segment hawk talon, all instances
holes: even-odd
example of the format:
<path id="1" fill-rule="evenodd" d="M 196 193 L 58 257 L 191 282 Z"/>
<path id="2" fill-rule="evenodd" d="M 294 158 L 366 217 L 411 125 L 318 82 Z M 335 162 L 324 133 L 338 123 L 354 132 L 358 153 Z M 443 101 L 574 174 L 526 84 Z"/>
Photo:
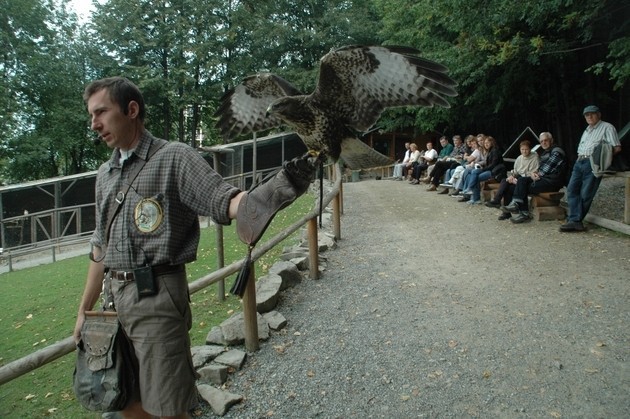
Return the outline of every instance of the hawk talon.
<path id="1" fill-rule="evenodd" d="M 323 162 L 326 158 L 327 157 L 325 152 L 316 150 L 310 149 L 302 156 L 302 159 L 308 161 L 311 165 L 316 166 Z"/>

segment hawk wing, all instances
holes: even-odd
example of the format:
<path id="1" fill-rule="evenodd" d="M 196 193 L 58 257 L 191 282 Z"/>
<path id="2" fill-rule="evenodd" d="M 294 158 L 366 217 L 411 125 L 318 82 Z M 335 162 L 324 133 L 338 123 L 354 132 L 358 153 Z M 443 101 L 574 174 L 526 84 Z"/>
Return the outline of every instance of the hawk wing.
<path id="1" fill-rule="evenodd" d="M 416 56 L 418 51 L 412 48 L 392 46 L 346 46 L 328 53 L 321 59 L 319 79 L 316 89 L 312 96 L 313 101 L 319 103 L 321 107 L 330 109 L 333 114 L 344 120 L 346 125 L 363 132 L 368 131 L 376 122 L 385 108 L 410 105 L 451 107 L 445 97 L 457 96 L 455 88 L 458 84 L 445 73 L 449 70 L 444 66 Z"/>
<path id="2" fill-rule="evenodd" d="M 270 128 L 281 125 L 282 121 L 277 116 L 265 114 L 270 104 L 281 97 L 298 95 L 302 94 L 296 88 L 283 78 L 270 73 L 258 73 L 244 79 L 241 84 L 226 92 L 220 100 L 220 105 L 214 116 L 219 118 L 216 125 L 224 139 L 228 140 L 239 135 Z"/>
<path id="3" fill-rule="evenodd" d="M 358 138 L 356 137 L 346 137 L 341 144 L 341 151 L 340 156 L 348 168 L 352 170 L 367 169 L 391 165 L 393 160 L 372 148 Z"/>

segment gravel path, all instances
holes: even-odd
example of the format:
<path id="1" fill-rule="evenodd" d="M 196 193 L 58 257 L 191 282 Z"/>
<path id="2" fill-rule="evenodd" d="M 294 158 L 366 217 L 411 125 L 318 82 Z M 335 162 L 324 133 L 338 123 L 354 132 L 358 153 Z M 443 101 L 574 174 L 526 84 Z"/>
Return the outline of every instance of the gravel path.
<path id="1" fill-rule="evenodd" d="M 519 225 L 497 220 L 498 211 L 481 206 L 470 206 L 403 182 L 367 180 L 344 185 L 344 213 L 339 247 L 322 255 L 327 259 L 327 269 L 318 281 L 304 280 L 298 287 L 285 291 L 278 309 L 288 320 L 287 329 L 275 334 L 249 357 L 243 369 L 231 375 L 225 390 L 245 396 L 245 401 L 232 407 L 225 418 L 400 418 L 423 417 L 630 417 L 630 314 L 630 238 L 592 225 L 586 233 L 559 234 L 557 221 L 535 222 Z"/>

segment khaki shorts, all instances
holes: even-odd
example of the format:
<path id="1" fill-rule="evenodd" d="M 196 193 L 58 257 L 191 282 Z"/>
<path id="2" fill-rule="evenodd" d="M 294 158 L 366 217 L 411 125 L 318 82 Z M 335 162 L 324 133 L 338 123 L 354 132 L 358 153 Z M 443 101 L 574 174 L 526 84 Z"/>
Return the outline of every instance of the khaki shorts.
<path id="1" fill-rule="evenodd" d="M 136 282 L 121 283 L 116 280 L 111 280 L 111 289 L 119 319 L 130 342 L 136 359 L 139 393 L 134 395 L 134 400 L 140 400 L 145 411 L 153 416 L 173 416 L 187 412 L 198 404 L 195 382 L 198 376 L 194 370 L 190 349 L 190 340 L 188 332 L 192 324 L 188 288 L 185 271 L 157 276 L 159 292 L 155 295 L 138 300 Z"/>

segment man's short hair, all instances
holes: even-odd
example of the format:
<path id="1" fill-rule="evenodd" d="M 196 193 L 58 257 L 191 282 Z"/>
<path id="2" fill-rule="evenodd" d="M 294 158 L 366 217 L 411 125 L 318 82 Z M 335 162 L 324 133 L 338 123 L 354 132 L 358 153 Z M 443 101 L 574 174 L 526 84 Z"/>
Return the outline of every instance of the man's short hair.
<path id="1" fill-rule="evenodd" d="M 128 114 L 128 105 L 132 100 L 139 104 L 139 112 L 138 117 L 140 121 L 144 121 L 145 115 L 145 104 L 142 94 L 137 86 L 127 78 L 117 76 L 102 79 L 94 81 L 86 86 L 83 95 L 84 102 L 87 103 L 90 97 L 101 90 L 106 90 L 113 102 L 117 103 L 124 114 Z"/>
<path id="2" fill-rule="evenodd" d="M 554 142 L 554 139 L 551 133 L 549 132 L 541 132 L 539 136 L 540 137 L 544 137 L 549 139 L 551 141 L 549 142 Z"/>

